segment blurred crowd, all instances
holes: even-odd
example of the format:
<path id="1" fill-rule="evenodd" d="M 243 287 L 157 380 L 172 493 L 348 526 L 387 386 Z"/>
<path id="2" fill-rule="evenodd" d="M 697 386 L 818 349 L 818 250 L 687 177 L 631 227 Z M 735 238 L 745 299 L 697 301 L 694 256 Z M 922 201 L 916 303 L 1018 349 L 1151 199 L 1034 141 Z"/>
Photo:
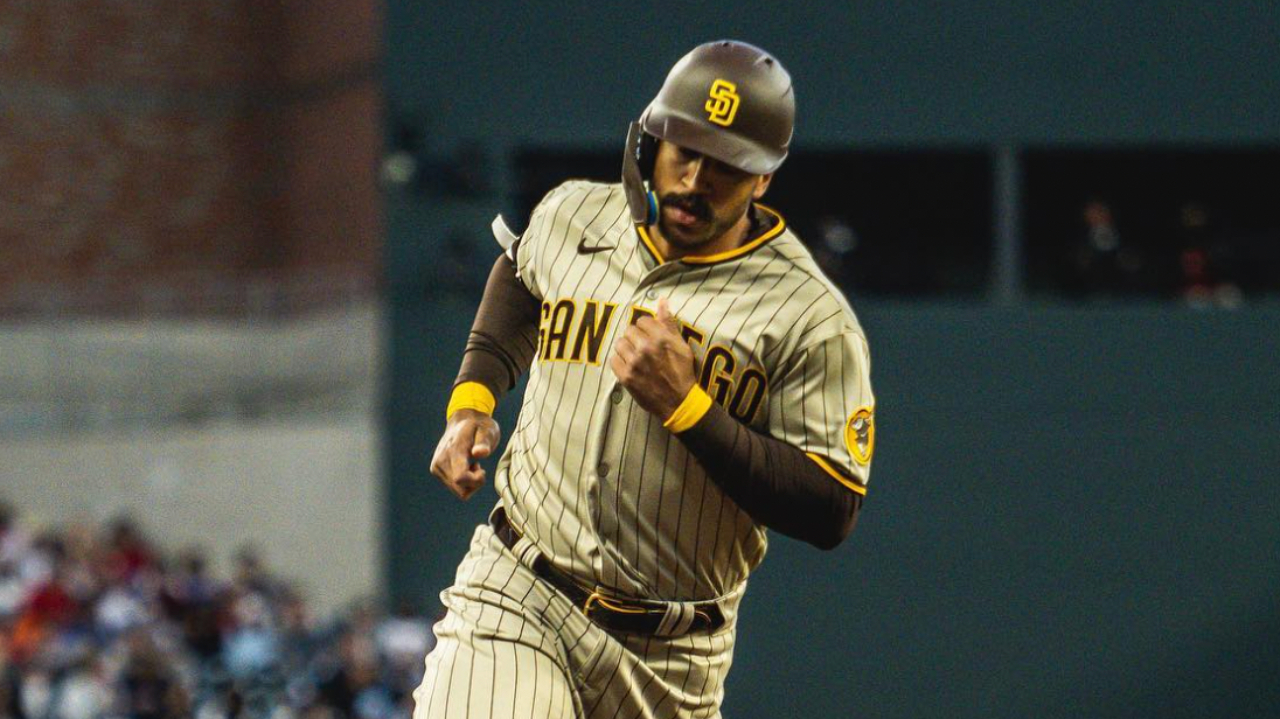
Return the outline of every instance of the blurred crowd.
<path id="1" fill-rule="evenodd" d="M 1170 231 L 1158 243 L 1137 241 L 1127 232 L 1123 232 L 1110 203 L 1100 198 L 1091 198 L 1081 209 L 1081 229 L 1074 242 L 1067 247 L 1065 261 L 1058 265 L 1059 284 L 1068 296 L 1132 296 L 1141 295 L 1176 298 L 1195 308 L 1214 307 L 1232 309 L 1242 305 L 1247 275 L 1242 269 L 1249 245 L 1247 237 L 1234 237 L 1215 226 L 1207 204 L 1193 201 L 1182 205 Z"/>
<path id="2" fill-rule="evenodd" d="M 193 547 L 168 555 L 146 539 L 137 524 L 124 517 L 102 526 L 76 525 L 45 532 L 28 529 L 12 508 L 0 503 L 0 719 L 198 718 L 254 717 L 324 719 L 408 718 L 412 711 L 412 692 L 421 678 L 423 658 L 434 641 L 428 619 L 403 608 L 388 614 L 366 600 L 323 620 L 313 617 L 301 592 L 267 570 L 258 552 L 246 547 L 234 557 L 230 577 L 214 577 L 206 553 Z"/>

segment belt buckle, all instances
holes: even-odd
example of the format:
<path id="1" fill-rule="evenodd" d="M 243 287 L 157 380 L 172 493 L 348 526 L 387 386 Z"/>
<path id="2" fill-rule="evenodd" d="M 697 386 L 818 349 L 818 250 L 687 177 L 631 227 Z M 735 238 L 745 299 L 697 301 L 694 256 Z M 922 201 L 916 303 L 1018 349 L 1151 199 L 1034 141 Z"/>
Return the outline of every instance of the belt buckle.
<path id="1" fill-rule="evenodd" d="M 598 591 L 592 591 L 584 603 L 582 611 L 589 619 L 592 615 L 593 610 L 600 608 L 612 612 L 626 614 L 646 614 L 650 611 L 643 608 L 626 606 L 610 599 Z"/>
<path id="2" fill-rule="evenodd" d="M 597 591 L 592 591 L 584 602 L 582 609 L 585 616 L 593 621 L 600 621 L 593 618 L 593 611 L 603 610 L 614 614 L 635 615 L 662 614 L 664 610 L 648 609 L 640 606 L 624 604 Z M 694 631 L 702 628 L 711 629 L 715 624 L 708 612 L 701 609 L 694 609 L 694 619 L 690 626 L 688 631 Z M 698 619 L 702 621 L 702 627 L 699 627 Z"/>

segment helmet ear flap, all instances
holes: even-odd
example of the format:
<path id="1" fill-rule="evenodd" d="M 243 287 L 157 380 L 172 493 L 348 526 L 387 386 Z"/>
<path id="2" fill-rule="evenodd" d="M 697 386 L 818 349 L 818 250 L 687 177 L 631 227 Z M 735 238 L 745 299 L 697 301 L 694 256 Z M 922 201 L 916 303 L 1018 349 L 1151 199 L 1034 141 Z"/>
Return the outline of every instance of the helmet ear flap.
<path id="1" fill-rule="evenodd" d="M 650 224 L 657 219 L 657 198 L 650 188 L 656 156 L 657 138 L 643 131 L 639 120 L 629 124 L 621 171 L 622 185 L 633 222 L 640 224 Z"/>
<path id="2" fill-rule="evenodd" d="M 636 160 L 643 179 L 647 182 L 652 182 L 653 173 L 656 160 L 658 145 L 658 138 L 646 132 L 642 132 L 636 151 Z"/>

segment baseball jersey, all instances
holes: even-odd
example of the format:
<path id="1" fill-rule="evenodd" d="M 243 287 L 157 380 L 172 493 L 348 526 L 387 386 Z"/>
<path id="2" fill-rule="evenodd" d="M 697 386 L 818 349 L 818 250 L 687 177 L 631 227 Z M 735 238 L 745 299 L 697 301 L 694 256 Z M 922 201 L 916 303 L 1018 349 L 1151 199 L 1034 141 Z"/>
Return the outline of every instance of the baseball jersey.
<path id="1" fill-rule="evenodd" d="M 495 473 L 495 487 L 512 520 L 552 564 L 582 581 L 622 596 L 684 601 L 713 599 L 735 592 L 767 553 L 766 531 L 721 491 L 663 422 L 636 404 L 607 364 L 615 339 L 640 316 L 656 314 L 659 299 L 665 297 L 696 357 L 701 386 L 739 422 L 799 448 L 850 491 L 865 494 L 874 446 L 874 408 L 867 341 L 853 311 L 778 213 L 759 204 L 754 210 L 771 221 L 736 250 L 664 262 L 646 229 L 632 224 L 621 185 L 572 180 L 551 191 L 537 206 L 520 241 L 510 250 L 519 278 L 541 302 L 538 344 L 516 426 Z"/>

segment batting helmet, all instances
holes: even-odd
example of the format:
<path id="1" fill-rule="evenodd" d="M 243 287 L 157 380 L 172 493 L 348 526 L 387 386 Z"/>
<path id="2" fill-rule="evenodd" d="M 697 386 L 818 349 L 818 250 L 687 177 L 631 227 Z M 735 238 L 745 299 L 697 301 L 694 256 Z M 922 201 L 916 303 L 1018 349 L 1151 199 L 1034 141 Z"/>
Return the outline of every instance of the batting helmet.
<path id="1" fill-rule="evenodd" d="M 758 47 L 732 40 L 720 40 L 698 46 L 677 62 L 668 75 L 660 91 L 641 116 L 640 126 L 645 133 L 706 155 L 751 174 L 767 174 L 776 171 L 787 156 L 793 131 L 795 104 L 790 75 L 774 57 Z"/>

